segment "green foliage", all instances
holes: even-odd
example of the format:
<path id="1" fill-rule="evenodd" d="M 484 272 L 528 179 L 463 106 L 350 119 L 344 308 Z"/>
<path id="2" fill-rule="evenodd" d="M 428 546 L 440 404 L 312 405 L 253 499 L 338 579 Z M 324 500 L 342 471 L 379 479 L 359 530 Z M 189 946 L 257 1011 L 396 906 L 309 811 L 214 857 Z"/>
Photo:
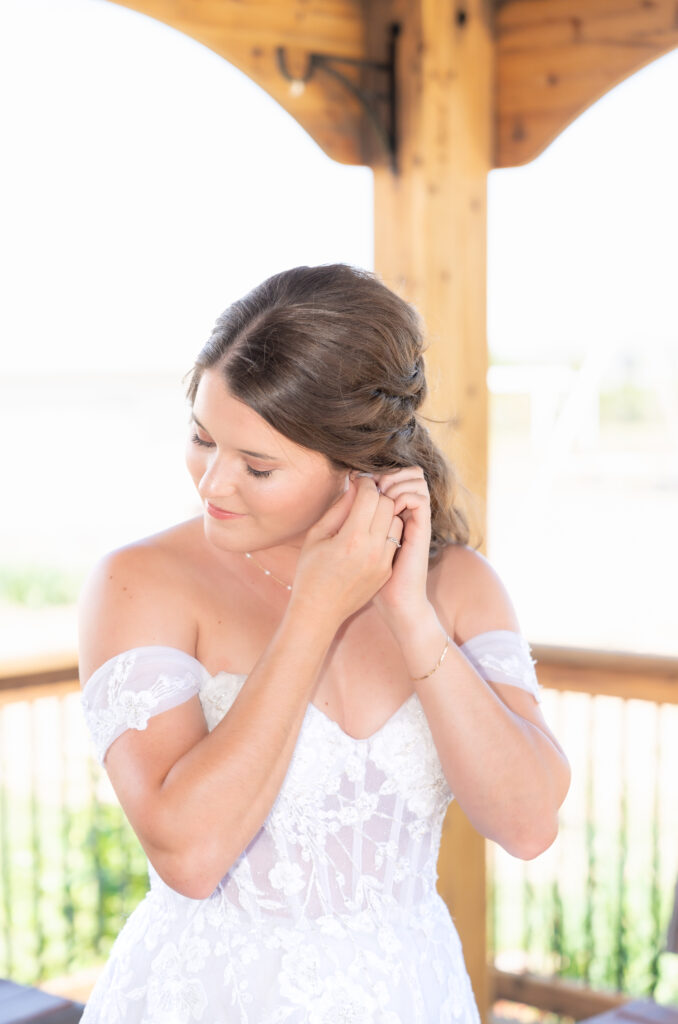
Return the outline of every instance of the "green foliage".
<path id="1" fill-rule="evenodd" d="M 600 409 L 601 419 L 605 421 L 631 422 L 636 423 L 657 418 L 653 400 L 653 393 L 630 382 L 626 382 L 613 389 L 605 389 L 600 392 Z"/>
<path id="2" fill-rule="evenodd" d="M 148 888 L 147 864 L 142 848 L 118 805 L 97 803 L 75 809 L 41 804 L 36 808 L 5 793 L 2 803 L 12 830 L 4 833 L 0 862 L 4 898 L 0 903 L 0 975 L 9 976 L 21 983 L 29 984 L 97 964 L 104 960 L 129 913 L 142 899 Z"/>
<path id="3" fill-rule="evenodd" d="M 0 598 L 7 603 L 35 608 L 59 605 L 67 605 L 75 603 L 83 581 L 81 574 L 54 566 L 34 565 L 7 565 L 0 568 Z"/>
<path id="4" fill-rule="evenodd" d="M 618 991 L 621 982 L 623 991 L 636 998 L 652 997 L 663 1003 L 678 1002 L 678 956 L 660 953 L 663 936 L 658 941 L 649 910 L 654 901 L 661 903 L 663 923 L 668 921 L 673 891 L 653 891 L 651 868 L 627 878 L 621 891 L 615 873 L 614 836 L 609 836 L 610 843 L 599 843 L 599 849 L 605 851 L 594 889 L 587 892 L 587 879 L 566 872 L 555 879 L 531 880 L 520 886 L 508 878 L 494 877 L 492 888 L 493 905 L 492 914 L 496 922 L 495 956 L 518 951 L 524 954 L 526 970 L 584 983 L 598 990 Z M 526 883 L 530 891 L 529 901 L 524 898 Z"/>

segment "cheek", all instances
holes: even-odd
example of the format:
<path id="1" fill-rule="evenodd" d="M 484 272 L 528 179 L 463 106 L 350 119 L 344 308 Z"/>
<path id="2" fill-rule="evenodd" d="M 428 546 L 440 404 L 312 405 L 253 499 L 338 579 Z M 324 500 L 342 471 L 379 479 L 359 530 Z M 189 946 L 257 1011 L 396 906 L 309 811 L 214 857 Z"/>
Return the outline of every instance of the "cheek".
<path id="1" fill-rule="evenodd" d="M 307 525 L 314 523 L 325 513 L 332 504 L 340 498 L 344 490 L 343 485 L 331 479 L 323 478 L 314 482 L 310 487 L 307 481 L 305 487 L 300 486 L 293 499 L 294 504 L 299 519 L 304 519 Z"/>
<path id="2" fill-rule="evenodd" d="M 199 478 L 203 473 L 201 462 L 200 453 L 196 451 L 196 447 L 192 442 L 188 441 L 185 450 L 185 463 L 190 474 L 194 478 Z"/>
<path id="3" fill-rule="evenodd" d="M 273 519 L 298 526 L 307 526 L 316 521 L 324 512 L 333 498 L 326 481 L 310 483 L 308 479 L 296 479 L 281 481 L 271 480 L 269 486 L 264 485 L 254 492 L 264 510 L 264 515 L 267 511 Z"/>

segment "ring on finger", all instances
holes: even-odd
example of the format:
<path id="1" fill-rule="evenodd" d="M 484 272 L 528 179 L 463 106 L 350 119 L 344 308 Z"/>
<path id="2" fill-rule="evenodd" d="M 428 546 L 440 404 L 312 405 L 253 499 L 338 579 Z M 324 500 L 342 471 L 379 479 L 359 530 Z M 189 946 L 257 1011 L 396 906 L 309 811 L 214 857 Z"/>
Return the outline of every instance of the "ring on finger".
<path id="1" fill-rule="evenodd" d="M 395 544 L 398 549 L 402 546 L 400 542 L 395 538 L 389 535 L 390 536 L 387 536 L 386 540 L 391 542 Z"/>

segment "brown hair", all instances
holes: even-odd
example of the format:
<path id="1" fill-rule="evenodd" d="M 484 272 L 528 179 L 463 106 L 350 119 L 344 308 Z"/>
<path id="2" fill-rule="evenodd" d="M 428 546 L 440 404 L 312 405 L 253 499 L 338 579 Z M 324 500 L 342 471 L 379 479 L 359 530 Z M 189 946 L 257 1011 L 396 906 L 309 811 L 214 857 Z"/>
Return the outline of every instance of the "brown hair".
<path id="1" fill-rule="evenodd" d="M 279 432 L 297 444 L 324 454 L 335 468 L 377 473 L 416 464 L 423 469 L 431 499 L 432 536 L 429 557 L 433 560 L 448 543 L 468 544 L 470 528 L 465 513 L 453 503 L 453 494 L 462 484 L 416 412 L 427 394 L 423 357 L 423 322 L 417 310 L 382 283 L 374 273 L 342 263 L 290 268 L 268 278 L 222 312 L 190 371 L 187 399 L 193 404 L 203 371 L 217 366 L 231 394 L 248 405 Z"/>

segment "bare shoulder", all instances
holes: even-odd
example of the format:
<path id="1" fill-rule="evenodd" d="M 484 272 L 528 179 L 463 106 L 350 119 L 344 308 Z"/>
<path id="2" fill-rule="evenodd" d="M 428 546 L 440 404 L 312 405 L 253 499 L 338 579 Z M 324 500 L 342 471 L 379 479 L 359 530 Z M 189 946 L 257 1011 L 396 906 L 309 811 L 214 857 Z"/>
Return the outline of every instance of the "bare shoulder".
<path id="1" fill-rule="evenodd" d="M 446 619 L 454 625 L 454 641 L 459 644 L 484 631 L 504 629 L 520 632 L 520 626 L 514 606 L 507 589 L 496 570 L 483 554 L 467 545 L 450 544 L 443 550 L 437 563 L 431 570 L 431 595 L 445 612 Z"/>
<path id="2" fill-rule="evenodd" d="M 190 589 L 187 585 L 185 547 L 188 539 L 187 522 L 112 550 L 100 557 L 89 572 L 78 597 L 78 641 L 80 682 L 84 685 L 94 671 L 114 655 L 135 647 L 151 645 L 168 645 L 196 654 L 197 624 L 190 599 Z"/>

